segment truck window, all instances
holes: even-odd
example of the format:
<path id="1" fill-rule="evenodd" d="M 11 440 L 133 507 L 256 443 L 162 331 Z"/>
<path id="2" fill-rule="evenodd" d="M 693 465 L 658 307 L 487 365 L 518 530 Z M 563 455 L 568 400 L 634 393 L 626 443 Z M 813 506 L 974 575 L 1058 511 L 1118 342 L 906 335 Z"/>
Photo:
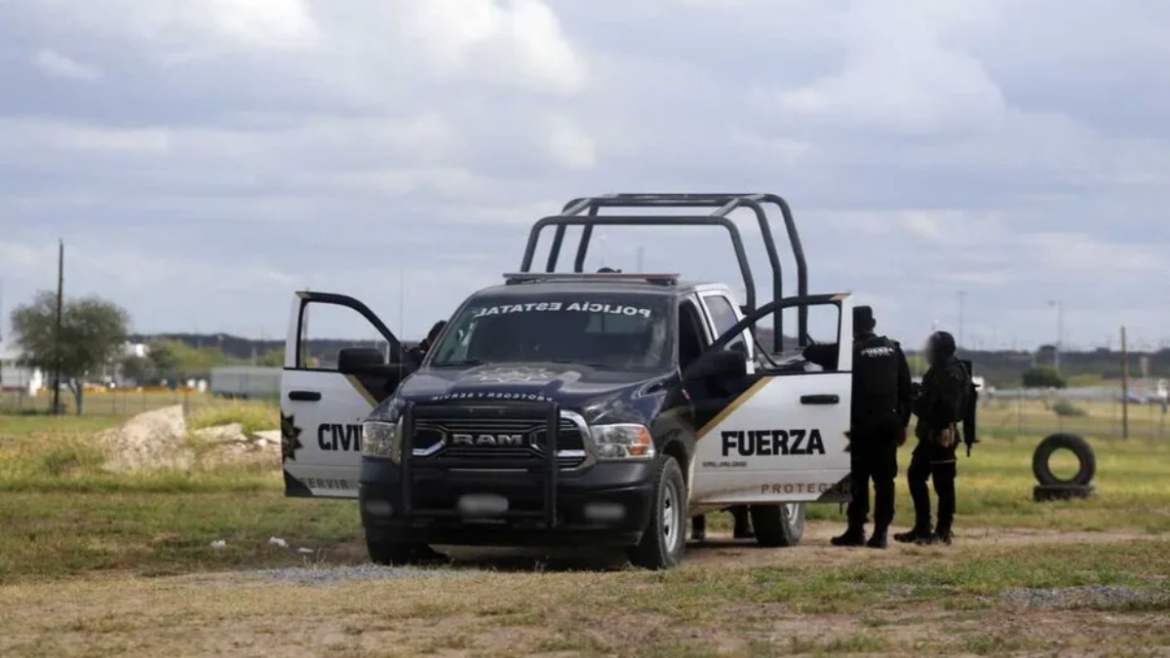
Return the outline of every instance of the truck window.
<path id="1" fill-rule="evenodd" d="M 708 344 L 703 329 L 703 321 L 695 304 L 689 300 L 685 300 L 679 305 L 678 322 L 679 350 L 679 367 L 685 370 L 694 360 L 700 356 Z"/>
<path id="2" fill-rule="evenodd" d="M 461 311 L 434 352 L 430 367 L 449 367 L 504 363 L 561 362 L 616 369 L 665 369 L 672 363 L 673 342 L 668 328 L 673 319 L 667 298 L 613 294 L 567 294 L 474 299 Z"/>
<path id="3" fill-rule="evenodd" d="M 740 318 L 736 314 L 734 309 L 728 298 L 721 294 L 705 295 L 703 300 L 712 318 L 716 335 L 721 335 L 736 325 Z M 729 343 L 727 349 L 732 350 L 746 351 L 746 344 L 742 337 Z"/>

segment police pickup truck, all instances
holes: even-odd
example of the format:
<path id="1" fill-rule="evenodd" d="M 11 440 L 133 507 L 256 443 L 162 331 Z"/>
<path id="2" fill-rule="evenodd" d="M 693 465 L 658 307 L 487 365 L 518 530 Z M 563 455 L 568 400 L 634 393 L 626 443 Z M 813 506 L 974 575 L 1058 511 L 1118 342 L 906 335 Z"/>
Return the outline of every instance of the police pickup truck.
<path id="1" fill-rule="evenodd" d="M 377 563 L 403 563 L 429 551 L 429 545 L 601 545 L 626 547 L 633 564 L 654 569 L 673 567 L 683 556 L 688 517 L 734 505 L 748 505 L 759 544 L 790 547 L 802 538 L 805 503 L 848 499 L 851 350 L 839 350 L 837 367 L 824 369 L 801 358 L 801 346 L 809 343 L 806 313 L 814 307 L 832 313 L 831 335 L 817 337 L 826 342 L 851 341 L 851 304 L 848 294 L 808 295 L 803 252 L 786 202 L 771 194 L 597 196 L 568 203 L 561 215 L 543 218 L 533 227 L 521 268 L 498 285 L 475 292 L 457 309 L 420 363 L 410 362 L 397 339 L 363 302 L 340 294 L 298 292 L 292 306 L 282 386 L 283 469 L 287 496 L 358 499 L 370 558 Z M 595 225 L 720 226 L 729 232 L 743 278 L 747 304 L 738 306 L 726 284 L 682 282 L 676 274 L 583 273 L 583 264 Z M 385 349 L 345 348 L 332 367 L 314 367 L 307 359 L 301 335 L 311 306 L 336 304 L 359 312 L 385 340 Z M 773 301 L 756 308 L 754 281 L 738 226 L 726 216 L 738 207 L 755 212 L 772 267 Z M 796 258 L 798 294 L 783 299 L 780 265 L 764 205 L 780 208 Z M 612 215 L 598 211 L 617 207 L 714 208 L 710 215 Z M 555 271 L 568 226 L 583 227 L 573 272 Z M 538 239 L 545 228 L 556 228 L 545 272 L 532 269 Z M 797 340 L 784 344 L 783 310 L 798 314 Z M 755 325 L 771 319 L 774 345 L 764 350 Z"/>

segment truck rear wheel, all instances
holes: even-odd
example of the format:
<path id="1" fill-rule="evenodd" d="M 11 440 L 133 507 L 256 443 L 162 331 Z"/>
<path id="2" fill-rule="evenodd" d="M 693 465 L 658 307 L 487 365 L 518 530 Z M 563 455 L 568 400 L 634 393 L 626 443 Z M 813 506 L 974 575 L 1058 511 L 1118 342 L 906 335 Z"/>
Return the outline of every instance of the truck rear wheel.
<path id="1" fill-rule="evenodd" d="M 660 459 L 656 471 L 650 518 L 638 545 L 632 548 L 629 553 L 630 563 L 643 568 L 655 570 L 668 569 L 678 565 L 685 550 L 686 525 L 689 519 L 687 490 L 681 468 L 677 460 L 664 454 Z"/>
<path id="2" fill-rule="evenodd" d="M 758 544 L 765 547 L 790 547 L 799 544 L 802 537 L 805 523 L 805 503 L 799 503 L 775 505 L 751 505 L 750 515 Z"/>

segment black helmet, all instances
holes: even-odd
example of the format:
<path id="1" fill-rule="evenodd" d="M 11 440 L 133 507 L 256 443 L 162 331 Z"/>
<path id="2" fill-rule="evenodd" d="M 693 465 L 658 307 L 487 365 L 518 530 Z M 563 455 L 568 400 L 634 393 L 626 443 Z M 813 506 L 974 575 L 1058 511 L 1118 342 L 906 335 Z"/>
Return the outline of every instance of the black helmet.
<path id="1" fill-rule="evenodd" d="M 943 331 L 936 331 L 928 338 L 928 346 L 935 361 L 941 361 L 954 356 L 957 350 L 955 338 L 949 332 Z"/>
<path id="2" fill-rule="evenodd" d="M 853 309 L 853 321 L 854 331 L 863 333 L 872 331 L 876 325 L 876 321 L 874 317 L 872 307 L 868 306 L 855 306 Z"/>

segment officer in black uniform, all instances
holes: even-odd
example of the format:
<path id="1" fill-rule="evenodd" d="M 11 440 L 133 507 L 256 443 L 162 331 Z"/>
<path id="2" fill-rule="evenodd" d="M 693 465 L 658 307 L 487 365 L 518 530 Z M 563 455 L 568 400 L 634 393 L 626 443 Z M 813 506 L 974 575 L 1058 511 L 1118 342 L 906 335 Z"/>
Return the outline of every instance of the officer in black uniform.
<path id="1" fill-rule="evenodd" d="M 417 345 L 409 350 L 408 353 L 416 364 L 420 364 L 427 354 L 434 346 L 434 342 L 447 324 L 447 320 L 440 320 L 434 324 L 428 332 L 427 336 Z"/>
<path id="2" fill-rule="evenodd" d="M 903 543 L 940 544 L 950 545 L 953 537 L 952 527 L 955 510 L 956 449 L 961 437 L 959 424 L 967 421 L 969 414 L 967 395 L 971 387 L 970 372 L 956 356 L 956 342 L 949 332 L 940 331 L 930 335 L 924 355 L 929 365 L 913 403 L 913 410 L 917 420 L 914 434 L 918 440 L 907 473 L 908 486 L 914 503 L 916 518 L 915 526 L 908 532 L 895 534 L 895 540 Z M 938 497 L 938 523 L 932 532 L 930 499 L 927 480 L 933 480 L 933 487 Z"/>
<path id="3" fill-rule="evenodd" d="M 733 539 L 750 539 L 756 537 L 751 525 L 748 506 L 744 505 L 737 505 L 726 509 L 733 515 Z M 706 542 L 706 531 L 705 516 L 699 515 L 692 518 L 692 540 L 696 542 Z"/>
<path id="4" fill-rule="evenodd" d="M 897 473 L 897 448 L 904 444 L 910 416 L 911 382 L 908 364 L 898 342 L 874 333 L 876 323 L 870 306 L 857 306 L 852 313 L 854 330 L 850 443 L 851 463 L 851 499 L 848 509 L 848 527 L 845 533 L 830 540 L 834 546 L 866 546 L 884 549 L 888 543 L 888 528 L 894 517 L 894 485 Z M 804 349 L 805 358 L 824 367 L 835 366 L 838 347 L 834 345 L 812 345 Z M 869 479 L 875 483 L 874 533 L 867 543 L 864 528 L 869 512 Z"/>

